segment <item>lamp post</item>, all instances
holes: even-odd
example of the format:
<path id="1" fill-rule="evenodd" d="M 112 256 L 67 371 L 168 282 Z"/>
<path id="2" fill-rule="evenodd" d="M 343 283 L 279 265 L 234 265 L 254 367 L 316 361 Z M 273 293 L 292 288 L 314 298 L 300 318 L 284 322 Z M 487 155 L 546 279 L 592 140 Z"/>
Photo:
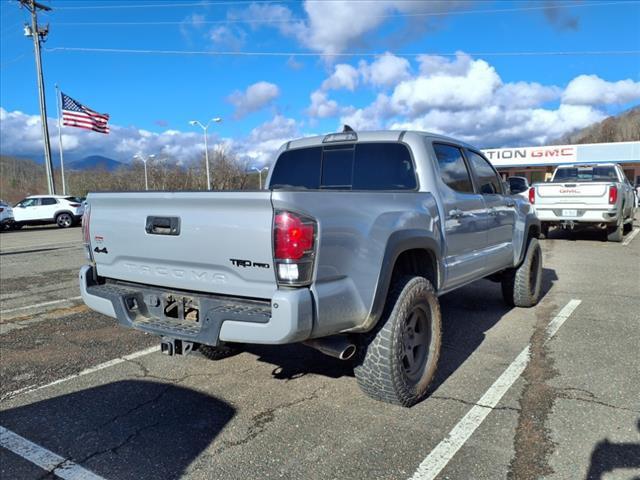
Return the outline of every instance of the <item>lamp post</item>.
<path id="1" fill-rule="evenodd" d="M 261 169 L 256 168 L 258 167 L 253 167 L 251 168 L 259 173 L 259 189 L 262 190 L 262 173 L 264 170 L 268 170 L 269 168 L 270 167 L 266 166 Z"/>
<path id="2" fill-rule="evenodd" d="M 215 123 L 220 123 L 223 119 L 220 117 L 215 117 L 209 120 L 205 126 L 200 122 L 196 120 L 189 121 L 189 124 L 193 126 L 199 126 L 203 130 L 205 149 L 205 159 L 207 182 L 207 189 L 211 190 L 210 174 L 209 163 L 208 150 L 208 146 L 207 131 L 212 122 Z"/>
<path id="3" fill-rule="evenodd" d="M 148 185 L 147 165 L 147 161 L 156 157 L 155 156 L 154 154 L 146 156 L 145 158 L 142 154 L 137 154 L 132 158 L 137 159 L 138 159 L 142 161 L 144 165 L 145 185 L 145 190 L 149 190 Z"/>

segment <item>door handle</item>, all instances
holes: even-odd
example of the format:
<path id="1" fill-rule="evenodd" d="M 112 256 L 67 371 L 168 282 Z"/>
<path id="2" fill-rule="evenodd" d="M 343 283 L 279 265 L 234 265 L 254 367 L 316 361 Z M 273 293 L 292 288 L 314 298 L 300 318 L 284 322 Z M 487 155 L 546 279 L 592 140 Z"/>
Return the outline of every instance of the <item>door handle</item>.
<path id="1" fill-rule="evenodd" d="M 457 208 L 453 209 L 449 212 L 449 217 L 452 218 L 460 218 L 464 216 L 464 212 L 461 210 Z"/>
<path id="2" fill-rule="evenodd" d="M 506 206 L 509 207 L 515 207 L 515 202 L 511 201 L 506 201 Z"/>

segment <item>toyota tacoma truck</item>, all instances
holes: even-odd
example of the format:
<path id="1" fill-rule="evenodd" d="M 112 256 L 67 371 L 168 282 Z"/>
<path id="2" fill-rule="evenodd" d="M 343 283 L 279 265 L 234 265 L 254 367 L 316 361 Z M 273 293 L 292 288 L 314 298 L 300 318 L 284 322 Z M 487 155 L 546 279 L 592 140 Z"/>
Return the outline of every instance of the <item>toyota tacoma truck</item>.
<path id="1" fill-rule="evenodd" d="M 541 222 L 542 235 L 547 235 L 550 227 L 561 227 L 570 230 L 587 227 L 597 227 L 605 232 L 609 241 L 620 242 L 626 230 L 630 230 L 634 220 L 636 204 L 633 187 L 620 166 L 614 163 L 564 165 L 557 167 L 550 182 L 536 184 L 529 189 L 529 197 Z"/>
<path id="2" fill-rule="evenodd" d="M 450 138 L 415 131 L 343 132 L 289 141 L 279 151 L 262 191 L 91 193 L 83 223 L 84 241 L 89 262 L 79 273 L 82 296 L 89 308 L 117 319 L 120 324 L 161 337 L 161 351 L 178 356 L 197 349 L 212 360 L 228 356 L 241 344 L 283 344 L 302 342 L 336 358 L 353 359 L 356 381 L 367 394 L 380 400 L 409 407 L 422 399 L 435 372 L 441 346 L 441 315 L 438 297 L 484 277 L 502 283 L 503 297 L 510 306 L 533 307 L 541 295 L 542 255 L 538 240 L 540 224 L 527 201 L 510 193 L 498 174 L 478 149 Z"/>

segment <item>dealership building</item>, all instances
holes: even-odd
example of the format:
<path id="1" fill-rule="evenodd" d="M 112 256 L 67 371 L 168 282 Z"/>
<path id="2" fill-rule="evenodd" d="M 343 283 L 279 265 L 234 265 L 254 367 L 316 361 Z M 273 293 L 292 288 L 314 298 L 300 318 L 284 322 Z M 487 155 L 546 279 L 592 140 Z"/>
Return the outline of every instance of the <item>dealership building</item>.
<path id="1" fill-rule="evenodd" d="M 586 164 L 612 162 L 620 164 L 629 180 L 635 185 L 640 183 L 640 141 L 628 142 L 566 145 L 489 149 L 484 149 L 483 152 L 493 165 L 505 178 L 509 176 L 522 176 L 527 178 L 531 183 L 544 181 L 550 178 L 556 166 L 564 164 Z"/>

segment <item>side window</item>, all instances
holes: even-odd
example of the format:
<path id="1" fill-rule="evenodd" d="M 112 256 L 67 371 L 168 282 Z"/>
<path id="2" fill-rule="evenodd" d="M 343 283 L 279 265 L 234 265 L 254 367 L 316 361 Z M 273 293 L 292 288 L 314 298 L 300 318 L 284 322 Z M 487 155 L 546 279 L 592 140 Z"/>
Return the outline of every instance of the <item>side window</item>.
<path id="1" fill-rule="evenodd" d="M 464 193 L 474 193 L 473 187 L 469 173 L 463 158 L 462 151 L 458 148 L 450 145 L 434 143 L 433 147 L 435 151 L 437 159 L 441 177 L 445 184 L 456 191 Z"/>
<path id="2" fill-rule="evenodd" d="M 409 150 L 405 145 L 398 143 L 365 143 L 357 145 L 353 170 L 353 190 L 414 190 L 417 185 L 415 173 Z"/>
<path id="3" fill-rule="evenodd" d="M 39 205 L 39 200 L 41 199 L 34 198 L 30 198 L 22 201 L 17 204 L 17 206 L 27 207 L 31 207 Z"/>
<path id="4" fill-rule="evenodd" d="M 298 187 L 310 189 L 318 189 L 320 184 L 322 147 L 314 147 L 286 151 L 281 154 L 275 164 L 273 172 L 270 181 L 270 188 L 287 187 Z"/>
<path id="5" fill-rule="evenodd" d="M 41 201 L 41 205 L 45 206 L 49 205 L 53 205 L 57 204 L 57 200 L 53 198 L 42 198 Z"/>
<path id="6" fill-rule="evenodd" d="M 468 150 L 466 150 L 467 155 L 472 168 L 476 175 L 479 185 L 480 193 L 485 194 L 502 194 L 503 192 L 502 186 L 500 178 L 487 160 L 483 157 L 475 152 Z"/>

